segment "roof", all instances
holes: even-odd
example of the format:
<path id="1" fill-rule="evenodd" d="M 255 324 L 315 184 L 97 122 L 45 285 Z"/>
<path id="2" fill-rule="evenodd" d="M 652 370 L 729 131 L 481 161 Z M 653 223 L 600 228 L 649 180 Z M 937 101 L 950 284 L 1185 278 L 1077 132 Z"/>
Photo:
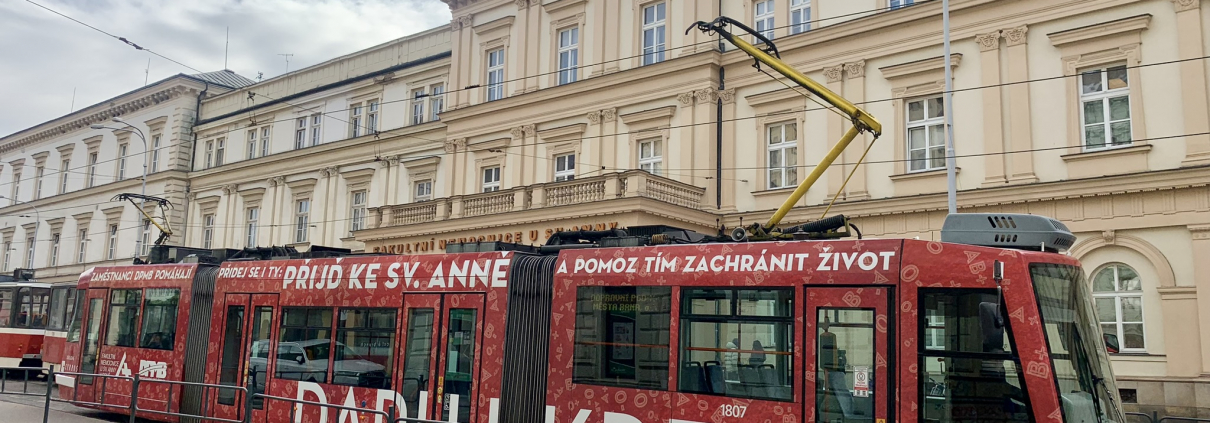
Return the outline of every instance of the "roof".
<path id="1" fill-rule="evenodd" d="M 257 82 L 235 73 L 227 69 L 223 70 L 190 75 L 188 76 L 228 87 L 233 89 L 255 84 Z"/>

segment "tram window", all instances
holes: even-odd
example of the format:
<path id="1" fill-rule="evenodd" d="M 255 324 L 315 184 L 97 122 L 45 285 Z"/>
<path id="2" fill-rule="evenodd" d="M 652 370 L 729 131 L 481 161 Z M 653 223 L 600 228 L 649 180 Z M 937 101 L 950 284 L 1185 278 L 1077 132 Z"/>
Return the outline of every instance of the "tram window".
<path id="1" fill-rule="evenodd" d="M 18 289 L 17 300 L 14 308 L 18 312 L 12 326 L 16 327 L 40 329 L 45 328 L 49 318 L 50 289 L 46 288 L 30 288 L 27 287 Z"/>
<path id="2" fill-rule="evenodd" d="M 170 350 L 174 348 L 177 323 L 177 317 L 180 289 L 153 288 L 155 289 L 147 289 L 144 305 L 144 315 L 140 347 L 149 349 Z"/>
<path id="3" fill-rule="evenodd" d="M 793 289 L 738 290 L 734 289 L 686 289 L 682 297 L 681 334 L 681 364 L 678 391 L 723 395 L 729 397 L 752 398 L 791 401 L 793 393 L 792 383 L 793 359 Z"/>
<path id="4" fill-rule="evenodd" d="M 87 374 L 95 372 L 97 362 L 99 347 L 99 335 L 103 313 L 103 298 L 94 298 L 90 300 L 88 319 L 88 327 L 82 353 L 81 366 L 79 372 Z M 81 376 L 80 381 L 83 384 L 89 385 L 93 383 L 93 378 L 90 376 Z"/>
<path id="5" fill-rule="evenodd" d="M 430 373 L 431 355 L 433 344 L 434 308 L 413 308 L 408 310 L 408 321 L 405 346 L 406 350 L 404 377 L 401 393 L 406 404 L 407 418 L 417 418 L 420 405 L 419 400 L 419 393 L 427 389 L 431 377 Z"/>
<path id="6" fill-rule="evenodd" d="M 74 300 L 74 305 L 72 306 L 72 310 L 69 314 L 69 320 L 71 321 L 67 336 L 67 342 L 79 342 L 80 330 L 84 316 L 85 315 L 81 312 L 85 298 L 85 292 L 82 290 L 73 290 Z"/>
<path id="7" fill-rule="evenodd" d="M 394 344 L 396 314 L 394 309 L 340 309 L 339 318 L 334 355 L 333 384 L 384 389 L 391 389 L 390 378 L 392 371 L 392 348 Z"/>
<path id="8" fill-rule="evenodd" d="M 579 287 L 577 291 L 577 309 L 575 333 L 573 382 L 579 383 L 660 390 L 668 390 L 669 348 L 671 313 L 671 287 Z"/>
<path id="9" fill-rule="evenodd" d="M 74 294 L 74 289 L 64 288 L 56 288 L 52 290 L 50 321 L 48 327 L 51 330 L 61 330 L 65 329 L 65 322 L 67 322 L 67 314 L 69 301 L 68 296 L 69 293 Z"/>
<path id="10" fill-rule="evenodd" d="M 126 290 L 111 290 L 109 324 L 106 333 L 106 340 L 105 345 L 113 346 L 134 347 L 136 343 L 137 324 L 139 319 L 141 290 L 137 289 L 130 289 Z"/>
<path id="11" fill-rule="evenodd" d="M 876 398 L 881 393 L 867 388 L 878 386 L 874 378 L 876 365 L 875 352 L 875 311 L 870 309 L 830 308 L 819 307 L 816 319 L 818 323 L 816 337 L 816 376 L 815 406 L 816 421 L 873 421 Z M 857 391 L 858 380 L 863 380 L 867 389 Z"/>
<path id="12" fill-rule="evenodd" d="M 923 419 L 927 421 L 947 422 L 958 421 L 1033 421 L 1018 355 L 1012 347 L 1010 319 L 1001 318 L 1001 299 L 994 290 L 949 290 L 921 289 L 921 316 L 918 329 L 921 334 L 931 330 L 931 336 L 937 340 L 931 346 L 920 342 L 920 400 Z"/>
<path id="13" fill-rule="evenodd" d="M 225 321 L 219 379 L 220 385 L 234 386 L 239 384 L 239 367 L 241 363 L 240 348 L 243 341 L 244 313 L 244 306 L 228 306 Z M 235 389 L 219 389 L 217 402 L 221 404 L 234 406 L 237 393 Z"/>
<path id="14" fill-rule="evenodd" d="M 0 327 L 8 327 L 11 325 L 12 303 L 13 289 L 0 289 Z"/>
<path id="15" fill-rule="evenodd" d="M 328 382 L 327 373 L 331 363 L 332 331 L 333 309 L 321 308 L 283 308 L 284 317 L 280 334 L 277 365 L 274 377 L 284 379 L 299 380 L 324 383 Z"/>
<path id="16" fill-rule="evenodd" d="M 267 306 L 257 306 L 253 316 L 253 325 L 250 340 L 247 364 L 251 368 L 247 370 L 251 390 L 250 394 L 263 394 L 268 377 L 267 371 L 270 352 L 271 335 L 273 314 L 273 307 Z M 264 398 L 253 398 L 253 408 L 263 410 Z"/>

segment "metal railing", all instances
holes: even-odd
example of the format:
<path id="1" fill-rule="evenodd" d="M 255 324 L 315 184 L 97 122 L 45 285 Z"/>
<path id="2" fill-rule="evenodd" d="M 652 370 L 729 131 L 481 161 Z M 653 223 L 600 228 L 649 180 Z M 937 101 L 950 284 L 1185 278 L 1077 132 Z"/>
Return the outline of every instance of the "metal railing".
<path id="1" fill-rule="evenodd" d="M 1203 418 L 1185 417 L 1171 416 L 1159 417 L 1158 412 L 1153 412 L 1150 414 L 1138 412 L 1128 412 L 1124 413 L 1127 417 L 1140 417 L 1144 419 L 1149 423 L 1160 423 L 1169 421 L 1176 422 L 1210 422 L 1210 418 Z"/>

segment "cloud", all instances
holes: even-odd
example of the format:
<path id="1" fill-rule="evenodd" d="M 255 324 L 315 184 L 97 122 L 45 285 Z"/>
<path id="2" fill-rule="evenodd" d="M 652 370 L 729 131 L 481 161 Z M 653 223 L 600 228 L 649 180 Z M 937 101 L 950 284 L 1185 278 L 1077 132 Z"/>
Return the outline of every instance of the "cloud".
<path id="1" fill-rule="evenodd" d="M 218 0 L 196 1 L 164 0 L 35 0 L 36 2 L 204 72 L 223 69 L 226 32 L 230 27 L 230 44 L 226 67 L 254 80 L 260 71 L 266 79 L 286 72 L 286 57 L 278 54 L 289 53 L 289 69 L 295 70 L 450 22 L 449 8 L 438 0 Z M 114 39 L 24 1 L 12 1 L 0 3 L 0 58 L 0 114 L 0 134 L 6 135 L 67 114 L 73 109 L 72 98 L 75 89 L 74 110 L 80 109 L 175 74 L 195 71 L 134 49 Z"/>

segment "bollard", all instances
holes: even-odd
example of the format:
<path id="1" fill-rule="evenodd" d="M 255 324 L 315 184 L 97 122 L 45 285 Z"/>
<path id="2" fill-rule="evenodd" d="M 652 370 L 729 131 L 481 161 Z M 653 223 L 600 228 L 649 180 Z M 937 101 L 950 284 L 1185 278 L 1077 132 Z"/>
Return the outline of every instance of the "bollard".
<path id="1" fill-rule="evenodd" d="M 49 413 L 51 401 L 53 383 L 55 379 L 55 366 L 52 364 L 49 369 L 47 380 L 46 394 L 45 398 L 43 423 L 49 423 Z"/>

